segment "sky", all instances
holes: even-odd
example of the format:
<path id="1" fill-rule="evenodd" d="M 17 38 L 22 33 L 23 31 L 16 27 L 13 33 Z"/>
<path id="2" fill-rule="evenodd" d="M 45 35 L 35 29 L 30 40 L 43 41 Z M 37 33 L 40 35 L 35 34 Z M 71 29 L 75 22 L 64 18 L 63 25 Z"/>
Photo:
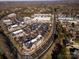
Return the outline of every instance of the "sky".
<path id="1" fill-rule="evenodd" d="M 64 1 L 62 0 L 0 0 L 1 1 Z"/>
<path id="2" fill-rule="evenodd" d="M 79 1 L 79 0 L 0 0 L 1 1 Z"/>

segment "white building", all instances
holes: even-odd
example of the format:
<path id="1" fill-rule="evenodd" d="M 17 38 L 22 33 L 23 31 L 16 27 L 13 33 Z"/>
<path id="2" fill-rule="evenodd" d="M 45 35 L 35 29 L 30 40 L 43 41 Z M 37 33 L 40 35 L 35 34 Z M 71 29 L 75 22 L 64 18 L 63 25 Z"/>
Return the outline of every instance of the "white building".
<path id="1" fill-rule="evenodd" d="M 43 35 L 38 35 L 38 36 L 30 41 L 33 43 L 35 42 L 38 41 L 38 38 L 39 40 L 42 36 Z"/>
<path id="2" fill-rule="evenodd" d="M 8 25 L 12 24 L 12 21 L 9 19 L 5 20 L 3 20 L 3 24 L 4 22 L 7 26 Z"/>
<path id="3" fill-rule="evenodd" d="M 16 14 L 14 13 L 10 14 L 6 17 L 12 18 L 10 17 L 16 17 Z"/>
<path id="4" fill-rule="evenodd" d="M 51 21 L 51 14 L 34 14 L 33 18 L 34 17 L 32 20 L 35 22 L 45 22 L 43 23 L 48 22 L 50 23 Z"/>
<path id="5" fill-rule="evenodd" d="M 30 17 L 25 17 L 23 18 L 25 23 L 27 24 L 31 24 L 32 21 Z"/>
<path id="6" fill-rule="evenodd" d="M 71 17 L 58 17 L 59 20 L 73 20 L 73 18 Z"/>
<path id="7" fill-rule="evenodd" d="M 12 33 L 13 38 L 14 37 L 18 37 L 16 38 L 24 36 L 25 32 L 21 29 L 19 30 L 18 30 Z"/>
<path id="8" fill-rule="evenodd" d="M 50 17 L 52 15 L 50 14 L 35 14 L 31 17 Z"/>
<path id="9" fill-rule="evenodd" d="M 22 28 L 24 28 L 26 25 L 26 23 L 24 22 L 20 22 L 19 26 Z"/>
<path id="10" fill-rule="evenodd" d="M 74 19 L 71 17 L 58 17 L 58 18 L 61 23 L 66 22 L 77 24 L 78 23 L 78 19 Z"/>
<path id="11" fill-rule="evenodd" d="M 16 24 L 14 25 L 10 25 L 8 28 L 9 33 L 10 32 L 21 28 Z"/>

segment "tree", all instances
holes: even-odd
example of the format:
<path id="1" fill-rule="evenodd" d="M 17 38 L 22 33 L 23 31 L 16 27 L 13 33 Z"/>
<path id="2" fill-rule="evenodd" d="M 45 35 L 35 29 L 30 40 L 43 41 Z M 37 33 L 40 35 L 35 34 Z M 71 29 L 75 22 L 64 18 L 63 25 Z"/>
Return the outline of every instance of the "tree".
<path id="1" fill-rule="evenodd" d="M 70 24 L 73 26 L 71 27 L 75 27 L 75 24 L 74 23 Z"/>

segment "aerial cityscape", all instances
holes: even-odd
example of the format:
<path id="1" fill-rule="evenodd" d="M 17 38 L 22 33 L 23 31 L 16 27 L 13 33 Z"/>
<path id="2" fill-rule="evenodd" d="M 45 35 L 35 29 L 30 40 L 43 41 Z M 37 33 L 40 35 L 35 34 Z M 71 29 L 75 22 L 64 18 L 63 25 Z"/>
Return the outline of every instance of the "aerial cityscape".
<path id="1" fill-rule="evenodd" d="M 15 0 L 0 0 L 0 59 L 79 59 L 79 1 L 77 0 L 69 0 L 71 1 L 65 0 L 55 0 L 57 1 L 49 0 L 50 1 L 44 0 L 23 0 L 25 1 L 19 0 L 21 1 Z"/>

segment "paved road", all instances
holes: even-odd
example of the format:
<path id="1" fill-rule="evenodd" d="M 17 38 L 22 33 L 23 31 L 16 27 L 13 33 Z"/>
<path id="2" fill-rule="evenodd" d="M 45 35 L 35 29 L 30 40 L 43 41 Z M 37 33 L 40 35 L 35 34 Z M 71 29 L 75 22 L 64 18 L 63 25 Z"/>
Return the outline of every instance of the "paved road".
<path id="1" fill-rule="evenodd" d="M 56 43 L 52 44 L 51 48 L 48 48 L 50 49 L 46 52 L 48 53 L 44 53 L 46 54 L 40 59 L 52 59 L 51 54 L 53 49 L 54 49 L 55 44 Z"/>
<path id="2" fill-rule="evenodd" d="M 52 59 L 51 52 L 52 54 L 52 50 L 54 50 L 55 44 L 55 42 L 53 42 L 53 44 L 51 46 L 46 52 L 41 59 Z M 53 35 L 55 32 L 55 28 L 56 28 L 55 24 L 56 24 L 54 17 L 53 18 L 53 22 L 52 20 L 53 26 L 52 31 L 53 29 Z M 54 39 L 53 38 L 53 40 L 54 40 Z"/>

